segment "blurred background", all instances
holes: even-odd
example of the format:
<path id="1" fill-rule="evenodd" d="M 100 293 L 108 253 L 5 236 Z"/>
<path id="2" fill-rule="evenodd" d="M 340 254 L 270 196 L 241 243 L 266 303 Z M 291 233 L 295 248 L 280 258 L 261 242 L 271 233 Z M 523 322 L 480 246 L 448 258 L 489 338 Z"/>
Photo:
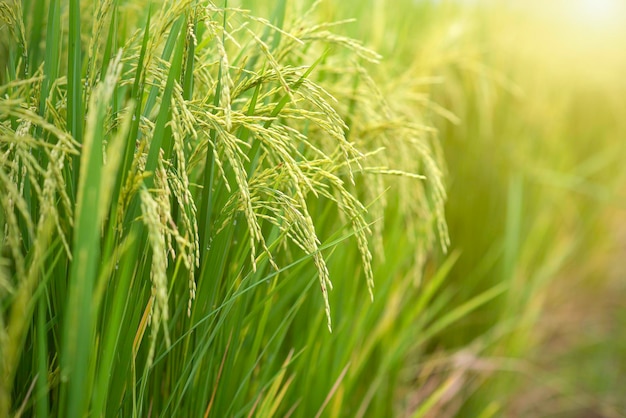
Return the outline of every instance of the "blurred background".
<path id="1" fill-rule="evenodd" d="M 407 410 L 428 398 L 437 404 L 426 416 L 546 416 L 601 417 L 625 416 L 626 336 L 625 278 L 626 232 L 626 79 L 626 2 L 615 0 L 525 1 L 399 1 L 323 2 L 328 19 L 358 17 L 349 34 L 362 39 L 385 57 L 382 65 L 371 69 L 379 80 L 385 80 L 384 93 L 397 108 L 418 97 L 423 98 L 421 116 L 437 126 L 447 168 L 448 202 L 446 206 L 452 252 L 460 255 L 444 282 L 449 305 L 461 304 L 502 283 L 506 291 L 440 333 L 428 347 L 428 355 L 415 360 L 414 371 L 437 370 L 428 380 L 432 387 L 444 387 L 434 398 L 426 383 L 407 395 Z M 433 254 L 428 264 L 434 271 L 444 258 Z"/>

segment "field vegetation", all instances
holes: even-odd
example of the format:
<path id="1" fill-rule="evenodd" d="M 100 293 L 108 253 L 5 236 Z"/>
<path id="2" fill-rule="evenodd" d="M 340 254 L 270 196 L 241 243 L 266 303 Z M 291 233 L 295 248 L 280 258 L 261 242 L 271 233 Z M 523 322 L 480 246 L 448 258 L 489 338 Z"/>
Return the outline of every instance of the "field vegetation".
<path id="1" fill-rule="evenodd" d="M 170 416 L 212 417 L 367 417 L 622 416 L 626 340 L 619 334 L 626 320 L 623 255 L 626 250 L 625 207 L 626 62 L 624 9 L 596 15 L 565 2 L 361 1 L 152 1 L 4 0 L 0 6 L 0 417 Z"/>

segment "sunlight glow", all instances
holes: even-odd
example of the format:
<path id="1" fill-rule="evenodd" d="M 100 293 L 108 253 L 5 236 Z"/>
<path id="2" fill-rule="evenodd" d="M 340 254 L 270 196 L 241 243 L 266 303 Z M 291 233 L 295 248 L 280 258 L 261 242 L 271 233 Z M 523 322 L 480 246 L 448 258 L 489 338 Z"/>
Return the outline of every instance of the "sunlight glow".
<path id="1" fill-rule="evenodd" d="M 570 6 L 570 10 L 576 20 L 587 25 L 594 26 L 612 25 L 624 15 L 624 6 L 622 1 L 618 0 L 578 0 L 567 2 Z"/>

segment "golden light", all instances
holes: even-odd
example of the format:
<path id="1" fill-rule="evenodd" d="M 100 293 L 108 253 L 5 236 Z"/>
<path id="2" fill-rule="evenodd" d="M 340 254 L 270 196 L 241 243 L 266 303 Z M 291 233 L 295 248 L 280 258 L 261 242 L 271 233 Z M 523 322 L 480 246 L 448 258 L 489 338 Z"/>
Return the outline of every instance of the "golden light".
<path id="1" fill-rule="evenodd" d="M 574 19 L 576 23 L 589 27 L 590 26 L 600 29 L 614 26 L 624 22 L 625 13 L 624 0 L 571 0 L 563 3 L 567 7 L 563 10 L 569 10 L 570 17 Z"/>

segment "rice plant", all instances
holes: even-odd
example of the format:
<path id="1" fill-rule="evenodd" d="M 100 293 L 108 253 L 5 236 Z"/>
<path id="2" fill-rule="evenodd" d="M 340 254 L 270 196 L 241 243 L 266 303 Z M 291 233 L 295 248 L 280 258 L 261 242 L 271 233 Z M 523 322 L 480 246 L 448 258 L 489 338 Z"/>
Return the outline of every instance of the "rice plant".
<path id="1" fill-rule="evenodd" d="M 267 18 L 235 5 L 192 0 L 154 2 L 33 0 L 1 2 L 2 38 L 0 85 L 2 270 L 0 416 L 257 416 L 290 415 L 391 413 L 397 407 L 394 388 L 406 353 L 416 346 L 412 339 L 433 322 L 435 313 L 423 317 L 445 275 L 444 269 L 422 294 L 419 285 L 428 252 L 438 240 L 446 248 L 445 195 L 435 129 L 388 103 L 368 70 L 382 58 L 358 41 L 333 31 L 349 22 L 320 20 L 318 3 L 278 1 Z M 387 239 L 404 241 L 401 252 L 385 250 Z M 409 231 L 395 227 L 386 232 L 388 222 L 403 222 Z"/>
<path id="2" fill-rule="evenodd" d="M 359 416 L 620 416 L 624 341 L 617 332 L 622 323 L 623 183 L 624 86 L 623 23 L 617 14 L 598 28 L 576 13 L 578 1 L 542 3 L 376 0 L 358 2 L 286 1 L 242 1 L 6 0 L 0 3 L 0 209 L 0 416 L 216 416 Z"/>

